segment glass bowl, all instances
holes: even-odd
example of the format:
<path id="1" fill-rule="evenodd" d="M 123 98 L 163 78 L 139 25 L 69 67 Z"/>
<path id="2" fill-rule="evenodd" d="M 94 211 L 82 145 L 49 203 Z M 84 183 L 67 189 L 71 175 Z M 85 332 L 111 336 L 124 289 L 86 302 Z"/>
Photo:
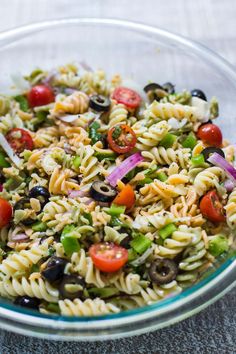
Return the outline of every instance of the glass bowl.
<path id="1" fill-rule="evenodd" d="M 144 86 L 149 80 L 162 83 L 168 81 L 174 82 L 178 89 L 201 88 L 209 97 L 213 95 L 217 96 L 220 102 L 220 117 L 218 122 L 222 129 L 225 136 L 233 141 L 235 129 L 234 116 L 235 109 L 234 105 L 236 94 L 236 73 L 233 67 L 223 59 L 205 47 L 185 38 L 163 30 L 142 24 L 114 19 L 74 18 L 48 21 L 17 28 L 0 34 L 0 65 L 1 69 L 0 82 L 1 93 L 11 85 L 11 75 L 17 72 L 28 73 L 36 67 L 53 68 L 58 65 L 73 62 L 85 62 L 93 68 L 102 68 L 109 74 L 120 73 L 123 77 L 135 80 L 140 86 Z M 236 273 L 236 261 L 234 255 L 228 255 L 220 260 L 197 284 L 177 295 L 149 306 L 116 314 L 96 317 L 67 317 L 41 314 L 21 308 L 15 306 L 5 299 L 0 299 L 0 326 L 5 329 L 14 331 L 22 334 L 61 340 L 103 340 L 138 334 L 167 326 L 188 317 L 201 310 L 219 298 L 235 285 Z"/>

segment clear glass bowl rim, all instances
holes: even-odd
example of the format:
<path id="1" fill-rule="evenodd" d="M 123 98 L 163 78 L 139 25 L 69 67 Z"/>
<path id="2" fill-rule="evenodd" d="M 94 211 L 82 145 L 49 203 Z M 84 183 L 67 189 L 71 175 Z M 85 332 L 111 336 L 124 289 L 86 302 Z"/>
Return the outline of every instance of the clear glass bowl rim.
<path id="1" fill-rule="evenodd" d="M 111 315 L 92 317 L 73 317 L 44 315 L 5 303 L 0 303 L 0 326 L 5 329 L 20 333 L 44 338 L 60 340 L 98 340 L 111 339 L 138 334 L 167 326 L 195 314 L 215 301 L 236 285 L 236 260 L 234 256 L 226 261 L 212 274 L 207 278 L 180 294 L 152 305 Z M 236 90 L 236 72 L 233 66 L 224 59 L 206 47 L 184 37 L 162 29 L 144 24 L 123 20 L 108 18 L 65 18 L 49 20 L 19 27 L 0 33 L 0 50 L 20 39 L 38 32 L 62 26 L 85 25 L 111 27 L 116 27 L 143 34 L 165 38 L 194 53 L 213 66 L 230 80 Z"/>

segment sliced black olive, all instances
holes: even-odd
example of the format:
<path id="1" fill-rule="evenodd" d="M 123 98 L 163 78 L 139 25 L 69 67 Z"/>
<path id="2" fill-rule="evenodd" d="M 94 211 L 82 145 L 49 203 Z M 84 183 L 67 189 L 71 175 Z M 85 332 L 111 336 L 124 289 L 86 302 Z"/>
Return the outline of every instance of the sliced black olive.
<path id="1" fill-rule="evenodd" d="M 6 183 L 5 182 L 5 178 L 3 174 L 2 173 L 1 171 L 0 173 L 0 184 Z"/>
<path id="2" fill-rule="evenodd" d="M 60 297 L 63 299 L 68 299 L 72 300 L 76 298 L 82 298 L 83 296 L 83 291 L 85 287 L 85 283 L 84 279 L 80 276 L 74 275 L 64 275 L 60 283 L 59 288 Z"/>
<path id="3" fill-rule="evenodd" d="M 90 195 L 94 200 L 104 202 L 111 202 L 115 197 L 117 193 L 116 189 L 115 189 L 109 185 L 104 182 L 100 181 L 94 181 L 90 188 Z"/>
<path id="4" fill-rule="evenodd" d="M 204 159 L 207 163 L 209 161 L 207 161 L 211 154 L 216 153 L 217 153 L 224 158 L 225 158 L 225 155 L 222 149 L 214 147 L 208 147 L 204 149 L 201 153 L 203 154 L 204 158 Z"/>
<path id="5" fill-rule="evenodd" d="M 169 94 L 174 94 L 175 92 L 175 87 L 171 82 L 167 82 L 162 85 L 162 86 L 165 91 Z"/>
<path id="6" fill-rule="evenodd" d="M 54 256 L 52 256 L 48 262 L 46 267 L 41 273 L 44 278 L 50 283 L 52 283 L 62 278 L 64 274 L 64 269 L 67 263 L 67 261 L 66 259 Z"/>
<path id="7" fill-rule="evenodd" d="M 172 260 L 164 258 L 162 259 L 157 259 L 153 261 L 148 271 L 151 280 L 155 283 L 160 285 L 165 284 L 166 284 L 172 281 L 176 278 L 178 270 L 176 263 Z"/>
<path id="8" fill-rule="evenodd" d="M 39 186 L 34 186 L 29 192 L 29 198 L 35 198 L 39 199 L 42 209 L 48 202 L 50 197 L 50 193 L 49 192 L 45 187 Z"/>
<path id="9" fill-rule="evenodd" d="M 19 210 L 24 209 L 22 210 L 28 209 L 32 209 L 30 202 L 30 199 L 25 197 L 26 198 L 22 198 L 17 202 L 16 203 L 14 206 L 14 212 L 15 210 Z"/>
<path id="10" fill-rule="evenodd" d="M 120 246 L 125 248 L 128 249 L 131 247 L 130 244 L 130 243 L 133 239 L 132 236 L 128 235 L 123 239 L 122 240 L 120 243 Z"/>
<path id="11" fill-rule="evenodd" d="M 24 296 L 19 296 L 15 299 L 14 304 L 17 305 L 28 308 L 33 309 L 37 309 L 39 308 L 40 300 L 36 298 L 30 297 L 26 295 Z"/>
<path id="12" fill-rule="evenodd" d="M 149 83 L 151 84 L 147 84 L 143 89 L 145 93 L 148 93 L 150 91 L 154 91 L 158 89 L 159 90 L 163 90 L 163 87 L 160 85 L 156 83 Z"/>
<path id="13" fill-rule="evenodd" d="M 205 94 L 202 90 L 198 89 L 193 89 L 191 92 L 191 96 L 193 97 L 197 97 L 205 101 L 207 101 L 207 98 Z"/>
<path id="14" fill-rule="evenodd" d="M 111 103 L 110 99 L 104 96 L 100 95 L 94 95 L 90 97 L 89 106 L 89 107 L 98 112 L 106 112 L 109 110 Z"/>

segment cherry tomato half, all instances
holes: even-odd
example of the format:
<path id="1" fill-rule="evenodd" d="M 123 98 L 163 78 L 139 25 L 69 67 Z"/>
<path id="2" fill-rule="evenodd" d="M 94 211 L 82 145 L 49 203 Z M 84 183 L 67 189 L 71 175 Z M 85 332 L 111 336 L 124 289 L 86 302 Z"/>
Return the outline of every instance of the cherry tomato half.
<path id="1" fill-rule="evenodd" d="M 113 201 L 113 203 L 117 205 L 121 205 L 126 206 L 127 209 L 131 209 L 135 202 L 135 194 L 133 188 L 132 189 L 131 185 L 128 184 L 124 186 L 124 187 L 118 194 Z"/>
<path id="2" fill-rule="evenodd" d="M 54 94 L 52 90 L 52 89 L 45 85 L 37 85 L 33 87 L 32 87 L 28 94 L 28 101 L 31 108 L 35 107 L 40 106 L 46 105 L 52 102 L 54 102 L 55 98 Z"/>
<path id="3" fill-rule="evenodd" d="M 114 243 L 104 242 L 105 243 L 100 243 L 92 245 L 89 250 L 89 254 L 95 266 L 100 270 L 104 272 L 113 272 L 117 271 L 122 267 L 124 266 L 128 259 L 128 252 L 126 249 L 115 244 Z"/>
<path id="4" fill-rule="evenodd" d="M 211 190 L 213 191 L 209 191 L 205 196 L 204 195 L 200 202 L 200 210 L 204 217 L 213 222 L 222 222 L 226 219 L 225 218 L 223 211 L 223 207 L 217 194 L 215 190 Z"/>
<path id="5" fill-rule="evenodd" d="M 114 91 L 112 95 L 112 98 L 116 100 L 119 103 L 121 103 L 128 107 L 133 109 L 138 107 L 139 106 L 141 102 L 141 98 L 139 94 L 133 90 L 125 87 L 117 87 Z"/>
<path id="6" fill-rule="evenodd" d="M 0 229 L 8 224 L 9 224 L 10 220 L 12 216 L 12 207 L 8 201 L 2 198 L 0 198 Z"/>
<path id="7" fill-rule="evenodd" d="M 108 132 L 107 140 L 109 145 L 112 150 L 120 154 L 123 154 L 128 152 L 132 150 L 136 144 L 137 140 L 136 136 L 133 130 L 128 126 L 124 124 L 122 125 L 117 125 L 112 127 Z"/>
<path id="8" fill-rule="evenodd" d="M 221 147 L 222 145 L 223 138 L 222 135 L 220 128 L 214 124 L 209 123 L 203 125 L 199 128 L 197 133 L 197 137 L 201 140 L 206 144 L 210 146 L 217 147 Z"/>
<path id="9" fill-rule="evenodd" d="M 30 150 L 32 150 L 34 146 L 33 141 L 30 134 L 25 130 L 20 128 L 13 128 L 7 133 L 6 138 L 8 142 L 11 146 L 15 152 L 19 153 L 25 150 L 25 149 Z"/>

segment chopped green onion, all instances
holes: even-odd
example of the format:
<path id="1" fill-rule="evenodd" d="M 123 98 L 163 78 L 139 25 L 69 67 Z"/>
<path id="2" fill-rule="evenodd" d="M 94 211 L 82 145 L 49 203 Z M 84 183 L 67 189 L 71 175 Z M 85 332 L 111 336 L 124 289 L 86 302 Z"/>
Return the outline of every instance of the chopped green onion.
<path id="1" fill-rule="evenodd" d="M 102 134 L 98 132 L 99 127 L 100 129 L 100 124 L 96 121 L 94 121 L 89 127 L 89 136 L 91 140 L 92 144 L 94 144 L 99 141 L 101 140 L 102 136 Z"/>
<path id="2" fill-rule="evenodd" d="M 92 296 L 97 296 L 101 298 L 108 298 L 115 295 L 119 293 L 119 290 L 117 288 L 113 287 L 109 287 L 105 288 L 92 288 L 88 289 L 89 294 L 94 295 Z"/>
<path id="3" fill-rule="evenodd" d="M 149 176 L 153 174 L 157 169 L 158 168 L 157 165 L 152 165 L 151 167 L 143 171 L 143 173 L 145 176 Z"/>
<path id="4" fill-rule="evenodd" d="M 39 231 L 43 232 L 41 231 L 46 231 L 47 227 L 47 224 L 43 222 L 37 221 L 39 222 L 34 223 L 32 226 L 32 230 L 37 232 L 37 231 L 41 232 Z"/>
<path id="5" fill-rule="evenodd" d="M 8 161 L 6 159 L 6 155 L 2 152 L 0 152 L 0 167 L 4 168 L 5 167 L 10 167 L 10 165 Z"/>
<path id="6" fill-rule="evenodd" d="M 19 96 L 15 96 L 14 99 L 14 100 L 18 102 L 20 106 L 20 109 L 25 112 L 27 112 L 29 108 L 28 101 L 26 97 L 22 95 L 17 95 Z"/>
<path id="7" fill-rule="evenodd" d="M 111 152 L 105 153 L 107 152 L 100 153 L 102 152 L 96 152 L 94 156 L 97 157 L 98 160 L 101 161 L 105 159 L 109 161 L 115 161 L 115 160 L 117 156 L 115 153 L 109 153 Z"/>
<path id="8" fill-rule="evenodd" d="M 131 247 L 139 254 L 141 254 L 145 252 L 151 245 L 152 242 L 142 234 L 138 234 L 130 243 Z"/>
<path id="9" fill-rule="evenodd" d="M 37 111 L 36 114 L 37 120 L 37 124 L 39 124 L 45 121 L 46 120 L 49 113 L 49 111 L 47 110 L 40 110 L 42 111 Z"/>
<path id="10" fill-rule="evenodd" d="M 182 143 L 182 146 L 185 148 L 190 148 L 192 150 L 195 146 L 197 144 L 197 140 L 195 136 L 191 131 L 188 136 L 186 138 Z"/>
<path id="11" fill-rule="evenodd" d="M 56 313 L 60 313 L 60 309 L 58 304 L 56 303 L 48 303 L 47 306 L 46 310 L 47 309 L 49 311 Z"/>
<path id="12" fill-rule="evenodd" d="M 75 156 L 75 158 L 73 160 L 73 165 L 75 168 L 79 168 L 81 164 L 81 160 L 80 156 Z"/>
<path id="13" fill-rule="evenodd" d="M 209 241 L 209 251 L 213 256 L 217 256 L 221 255 L 221 254 L 229 249 L 228 241 L 226 237 L 222 235 L 217 235 Z"/>
<path id="14" fill-rule="evenodd" d="M 84 217 L 88 220 L 90 225 L 92 225 L 93 224 L 92 215 L 88 213 L 84 213 L 83 216 Z"/>
<path id="15" fill-rule="evenodd" d="M 51 245 L 48 250 L 49 257 L 50 256 L 52 256 L 55 252 L 55 250 Z"/>
<path id="16" fill-rule="evenodd" d="M 130 262 L 134 260 L 138 257 L 137 253 L 133 250 L 135 249 L 128 249 L 128 261 Z"/>
<path id="17" fill-rule="evenodd" d="M 171 236 L 173 232 L 177 230 L 176 226 L 172 223 L 170 224 L 169 224 L 165 226 L 159 230 L 159 235 L 160 235 L 162 239 L 166 239 L 167 237 Z"/>
<path id="18" fill-rule="evenodd" d="M 176 139 L 176 136 L 170 133 L 167 133 L 161 141 L 160 140 L 159 146 L 163 146 L 164 148 L 168 148 L 172 147 Z"/>
<path id="19" fill-rule="evenodd" d="M 63 246 L 65 252 L 67 256 L 71 256 L 73 254 L 71 253 L 78 252 L 80 249 L 80 244 L 76 236 L 76 232 L 75 231 L 76 227 L 73 225 L 68 225 L 64 227 L 60 240 Z"/>
<path id="20" fill-rule="evenodd" d="M 111 207 L 105 212 L 112 216 L 120 216 L 121 213 L 122 215 L 125 211 L 126 207 L 125 206 L 115 205 L 117 204 L 112 204 Z"/>
<path id="21" fill-rule="evenodd" d="M 143 178 L 145 179 L 139 181 L 138 184 L 140 186 L 144 186 L 145 184 L 149 184 L 153 182 L 153 179 L 152 179 L 148 177 L 147 178 Z"/>
<path id="22" fill-rule="evenodd" d="M 163 172 L 159 172 L 156 174 L 156 178 L 161 181 L 164 182 L 168 179 L 167 175 Z"/>
<path id="23" fill-rule="evenodd" d="M 130 171 L 125 175 L 125 178 L 129 181 L 134 178 L 134 176 L 138 173 L 137 168 L 135 168 Z"/>
<path id="24" fill-rule="evenodd" d="M 38 264 L 33 264 L 30 269 L 30 273 L 39 272 L 40 270 L 40 268 Z"/>
<path id="25" fill-rule="evenodd" d="M 191 163 L 192 161 L 193 166 L 198 166 L 204 164 L 205 160 L 203 154 L 198 154 L 200 155 L 193 156 L 191 159 Z"/>
<path id="26" fill-rule="evenodd" d="M 109 221 L 109 226 L 115 227 L 116 226 L 124 226 L 124 227 L 128 225 L 124 224 L 121 220 L 120 221 L 118 217 L 114 216 L 112 216 L 110 222 Z"/>

